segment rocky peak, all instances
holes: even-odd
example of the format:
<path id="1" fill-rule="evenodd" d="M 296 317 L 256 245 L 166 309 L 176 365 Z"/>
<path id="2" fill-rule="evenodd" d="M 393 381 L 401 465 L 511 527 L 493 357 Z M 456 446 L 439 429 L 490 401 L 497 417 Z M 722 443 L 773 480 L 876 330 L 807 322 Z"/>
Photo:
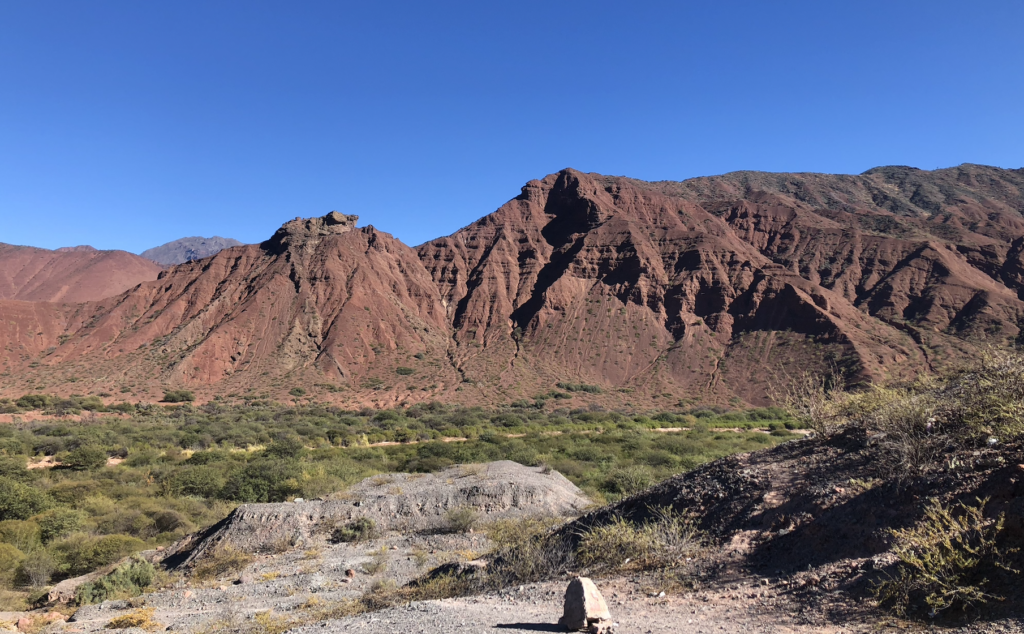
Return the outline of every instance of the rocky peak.
<path id="1" fill-rule="evenodd" d="M 298 217 L 282 225 L 270 239 L 263 246 L 274 252 L 281 252 L 290 247 L 298 246 L 315 247 L 323 237 L 346 233 L 354 229 L 358 220 L 358 216 L 342 214 L 335 210 L 322 217 L 305 219 Z"/>

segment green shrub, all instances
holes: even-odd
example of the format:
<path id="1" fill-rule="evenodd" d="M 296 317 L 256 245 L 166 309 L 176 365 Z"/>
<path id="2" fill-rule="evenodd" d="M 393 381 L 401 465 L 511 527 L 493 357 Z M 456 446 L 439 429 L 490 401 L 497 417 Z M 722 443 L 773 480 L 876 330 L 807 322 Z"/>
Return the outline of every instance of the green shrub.
<path id="1" fill-rule="evenodd" d="M 39 526 L 42 543 L 48 543 L 78 530 L 83 526 L 87 516 L 84 512 L 70 509 L 65 507 L 52 509 L 32 518 Z"/>
<path id="2" fill-rule="evenodd" d="M 32 472 L 27 469 L 27 461 L 24 456 L 6 456 L 0 455 L 0 477 L 5 478 L 9 478 L 23 483 L 29 481 L 33 478 Z"/>
<path id="3" fill-rule="evenodd" d="M 648 488 L 653 484 L 654 480 L 653 476 L 649 468 L 640 465 L 616 469 L 611 472 L 606 484 L 607 490 L 626 496 L 630 496 L 640 492 Z"/>
<path id="4" fill-rule="evenodd" d="M 34 488 L 10 478 L 0 477 L 0 521 L 9 520 L 24 520 L 43 511 L 50 506 L 50 502 L 42 492 Z"/>
<path id="5" fill-rule="evenodd" d="M 76 596 L 76 604 L 81 605 L 100 603 L 107 600 L 128 598 L 137 596 L 152 584 L 156 573 L 154 566 L 149 562 L 137 557 L 123 564 L 110 573 L 92 582 L 84 584 L 77 589 Z"/>
<path id="6" fill-rule="evenodd" d="M 177 496 L 188 496 L 206 498 L 216 497 L 224 487 L 225 481 L 219 470 L 208 466 L 185 466 L 171 472 L 163 483 L 163 488 L 166 494 Z M 201 455 L 197 452 L 192 458 Z"/>
<path id="7" fill-rule="evenodd" d="M 306 390 L 301 387 L 293 387 L 289 392 L 290 395 L 294 397 L 301 397 L 306 394 Z"/>
<path id="8" fill-rule="evenodd" d="M 19 398 L 15 403 L 19 408 L 33 410 L 40 410 L 45 409 L 57 400 L 52 396 L 40 394 L 28 394 Z"/>
<path id="9" fill-rule="evenodd" d="M 108 456 L 104 450 L 95 446 L 83 445 L 71 451 L 65 456 L 61 460 L 63 467 L 76 470 L 87 470 L 100 468 L 106 464 Z"/>
<path id="10" fill-rule="evenodd" d="M 600 386 L 581 383 L 558 382 L 556 386 L 568 392 L 602 393 L 602 390 Z"/>
<path id="11" fill-rule="evenodd" d="M 896 575 L 880 583 L 874 590 L 880 602 L 903 616 L 914 602 L 922 601 L 929 607 L 932 616 L 952 607 L 965 608 L 997 598 L 985 591 L 989 581 L 985 575 L 996 569 L 1012 570 L 1003 562 L 1004 553 L 995 545 L 1003 524 L 1003 516 L 988 520 L 984 515 L 985 500 L 979 500 L 976 508 L 959 503 L 956 507 L 948 507 L 933 499 L 926 509 L 924 520 L 910 528 L 888 531 L 894 540 L 893 550 L 899 561 Z"/>
<path id="12" fill-rule="evenodd" d="M 52 543 L 49 549 L 57 566 L 57 570 L 68 576 L 77 576 L 115 562 L 127 556 L 143 550 L 146 544 L 140 539 L 125 535 L 106 535 L 98 538 L 81 533 L 74 533 L 63 539 Z"/>
<path id="13" fill-rule="evenodd" d="M 10 585 L 14 580 L 15 576 L 15 572 L 19 567 L 25 557 L 24 553 L 14 546 L 8 543 L 0 543 L 0 588 Z"/>
<path id="14" fill-rule="evenodd" d="M 241 502 L 280 502 L 299 494 L 301 490 L 298 479 L 301 474 L 296 464 L 277 460 L 256 460 L 229 477 L 221 494 L 224 498 Z"/>
<path id="15" fill-rule="evenodd" d="M 161 402 L 172 403 L 192 402 L 196 399 L 192 391 L 186 390 L 169 390 L 164 392 L 164 396 Z"/>
<path id="16" fill-rule="evenodd" d="M 412 368 L 400 366 L 395 368 L 396 374 L 404 376 L 408 376 L 414 374 L 415 370 Z"/>
<path id="17" fill-rule="evenodd" d="M 29 552 L 33 550 L 41 544 L 41 533 L 39 525 L 30 520 L 8 520 L 0 522 L 0 542 L 11 544 L 23 552 Z"/>
<path id="18" fill-rule="evenodd" d="M 83 410 L 92 411 L 97 411 L 102 412 L 107 410 L 101 398 L 97 396 L 90 396 L 78 400 L 78 404 Z"/>

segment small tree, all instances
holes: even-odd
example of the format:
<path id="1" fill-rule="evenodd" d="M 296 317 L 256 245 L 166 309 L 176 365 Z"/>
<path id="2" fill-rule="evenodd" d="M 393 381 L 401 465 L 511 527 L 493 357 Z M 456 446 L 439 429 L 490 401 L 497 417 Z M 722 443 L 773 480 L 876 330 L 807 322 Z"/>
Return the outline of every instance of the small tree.
<path id="1" fill-rule="evenodd" d="M 34 518 L 40 529 L 40 534 L 43 544 L 65 536 L 80 529 L 84 523 L 86 516 L 84 512 L 61 507 L 50 510 Z"/>
<path id="2" fill-rule="evenodd" d="M 47 585 L 56 568 L 54 560 L 46 550 L 39 549 L 34 551 L 25 557 L 19 566 L 16 576 L 24 582 L 33 587 L 37 588 Z"/>
<path id="3" fill-rule="evenodd" d="M 8 478 L 0 477 L 0 521 L 7 520 L 24 520 L 44 510 L 49 506 L 50 502 L 42 492 L 34 488 Z"/>
<path id="4" fill-rule="evenodd" d="M 77 470 L 82 470 L 95 469 L 105 465 L 108 457 L 106 451 L 98 447 L 87 445 L 83 445 L 69 452 L 61 461 L 62 465 L 66 468 Z"/>

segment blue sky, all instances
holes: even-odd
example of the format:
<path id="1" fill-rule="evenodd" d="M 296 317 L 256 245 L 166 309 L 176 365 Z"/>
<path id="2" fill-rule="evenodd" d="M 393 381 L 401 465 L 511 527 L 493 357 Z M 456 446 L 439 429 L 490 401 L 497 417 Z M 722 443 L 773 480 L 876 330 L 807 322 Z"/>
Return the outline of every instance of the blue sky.
<path id="1" fill-rule="evenodd" d="M 651 180 L 677 179 L 743 169 L 853 173 L 888 163 L 932 169 L 970 162 L 1015 168 L 1024 167 L 1024 2 L 879 2 L 443 2 L 188 2 L 6 0 L 0 4 L 0 241 L 51 248 L 81 244 L 138 251 L 186 235 L 220 235 L 258 243 L 289 218 L 342 210 L 413 245 L 458 229 L 514 197 L 525 182 L 566 167 Z"/>

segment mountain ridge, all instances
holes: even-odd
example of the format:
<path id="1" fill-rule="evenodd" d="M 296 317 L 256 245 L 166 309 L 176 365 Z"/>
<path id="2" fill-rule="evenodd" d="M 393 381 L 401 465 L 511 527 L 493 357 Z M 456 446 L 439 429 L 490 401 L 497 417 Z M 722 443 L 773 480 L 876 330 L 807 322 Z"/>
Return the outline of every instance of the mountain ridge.
<path id="1" fill-rule="evenodd" d="M 23 356 L 40 364 L 4 392 L 41 384 L 61 389 L 71 373 L 87 369 L 109 388 L 134 382 L 133 392 L 152 397 L 165 387 L 188 386 L 202 393 L 268 393 L 282 397 L 294 385 L 341 404 L 382 406 L 433 399 L 471 403 L 531 399 L 566 383 L 598 387 L 576 397 L 595 405 L 746 401 L 764 403 L 769 381 L 837 370 L 851 383 L 903 377 L 947 365 L 988 345 L 1011 345 L 1019 338 L 1024 310 L 1024 171 L 965 165 L 934 171 L 889 166 L 851 175 L 740 172 L 680 181 L 646 182 L 567 169 L 527 183 L 516 198 L 461 230 L 412 248 L 371 227 L 355 229 L 355 217 L 334 213 L 320 219 L 292 220 L 263 244 L 229 248 L 210 258 L 169 268 L 156 279 L 107 302 L 94 302 L 61 313 L 58 339 L 26 348 Z M 27 309 L 0 306 L 0 315 Z M 31 351 L 52 349 L 43 359 Z"/>
<path id="2" fill-rule="evenodd" d="M 117 295 L 143 282 L 156 279 L 161 269 L 158 265 L 129 252 L 117 250 L 98 250 L 89 246 L 64 247 L 54 250 L 0 243 L 0 300 L 79 303 Z"/>

